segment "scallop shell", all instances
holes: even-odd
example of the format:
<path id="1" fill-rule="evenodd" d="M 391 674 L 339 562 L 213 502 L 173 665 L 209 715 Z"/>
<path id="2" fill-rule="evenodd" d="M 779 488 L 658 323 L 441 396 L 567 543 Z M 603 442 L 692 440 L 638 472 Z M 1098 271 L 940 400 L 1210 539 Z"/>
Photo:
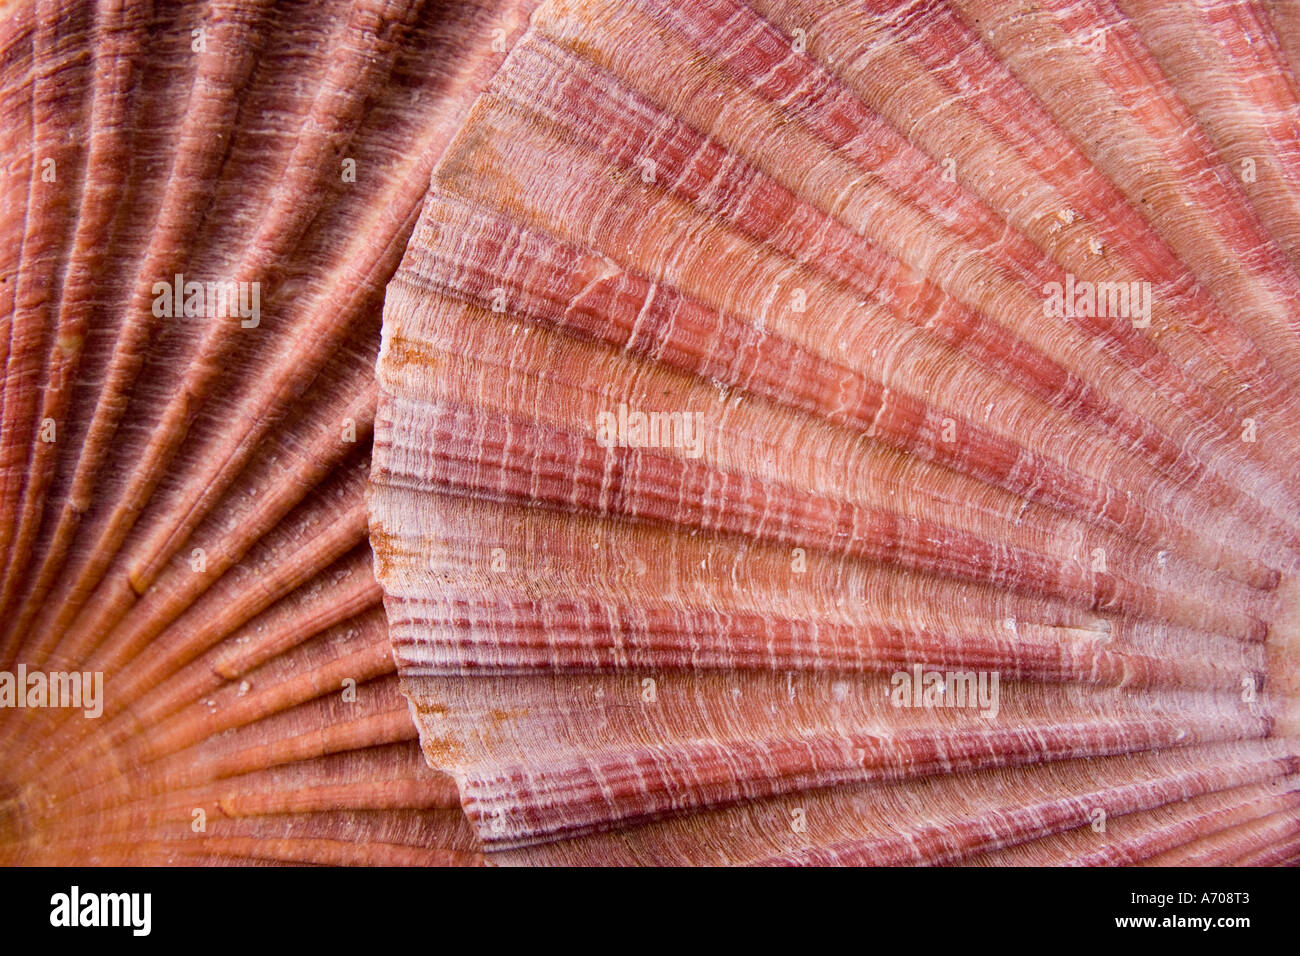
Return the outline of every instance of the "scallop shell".
<path id="1" fill-rule="evenodd" d="M 102 715 L 55 707 L 0 708 L 0 862 L 39 863 L 1288 863 L 1300 858 L 1300 759 L 1295 708 L 1299 489 L 1286 459 L 1296 439 L 1299 19 L 1288 3 L 1004 3 L 568 2 L 32 3 L 0 4 L 0 135 L 4 140 L 0 242 L 0 671 L 103 673 Z M 1046 316 L 1047 288 L 1070 283 L 1151 283 L 1150 325 L 1123 316 Z M 257 315 L 160 316 L 160 289 L 176 278 L 259 288 Z"/>
<path id="2" fill-rule="evenodd" d="M 1295 705 L 1300 493 L 1289 459 L 1297 446 L 1300 154 L 1295 5 L 1239 2 L 924 2 L 552 0 L 539 9 L 437 163 L 421 216 L 385 298 L 369 526 L 399 671 L 431 766 L 454 776 L 465 812 L 490 861 L 517 863 L 1280 863 L 1300 860 L 1300 743 Z"/>
<path id="3" fill-rule="evenodd" d="M 0 274 L 5 362 L 0 502 L 0 671 L 102 673 L 101 715 L 63 708 L 0 709 L 0 860 L 25 863 L 302 862 L 457 863 L 481 860 L 450 780 L 425 764 L 398 684 L 366 535 L 365 495 L 383 288 L 401 257 L 438 153 L 505 52 L 493 38 L 517 35 L 527 20 L 524 6 L 388 2 L 234 3 L 7 3 L 0 38 L 5 170 Z M 188 317 L 158 299 L 178 275 L 188 281 L 241 283 L 248 314 L 210 307 Z"/>

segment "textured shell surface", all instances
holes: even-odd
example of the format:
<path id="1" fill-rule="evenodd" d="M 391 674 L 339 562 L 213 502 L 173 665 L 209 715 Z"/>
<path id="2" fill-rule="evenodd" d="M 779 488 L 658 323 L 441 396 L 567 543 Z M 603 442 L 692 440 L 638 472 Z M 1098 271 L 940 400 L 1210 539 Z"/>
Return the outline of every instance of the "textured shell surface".
<path id="1" fill-rule="evenodd" d="M 543 5 L 436 164 L 422 214 L 385 299 L 370 507 L 371 535 L 397 661 L 430 764 L 455 775 L 464 809 L 491 860 L 535 863 L 1058 863 L 1293 861 L 1300 847 L 1293 709 L 1297 489 L 1287 461 L 1296 439 L 1297 165 L 1294 10 L 1247 4 L 1078 3 L 574 2 Z"/>
<path id="2" fill-rule="evenodd" d="M 1286 0 L 864 0 L 554 0 L 103 3 L 25 0 L 0 4 L 0 412 L 0 860 L 6 863 L 801 864 L 1294 864 L 1300 861 L 1300 481 L 1300 5 Z"/>
<path id="3" fill-rule="evenodd" d="M 0 718 L 0 860 L 25 863 L 309 862 L 450 863 L 481 859 L 449 778 L 427 767 L 398 684 L 367 539 L 365 504 L 383 287 L 401 258 L 437 155 L 503 54 L 492 51 L 493 31 L 520 32 L 527 17 L 515 8 L 427 2 L 12 3 L 3 22 L 3 298 L 5 363 L 0 518 L 4 571 L 0 602 L 0 669 L 13 678 L 82 674 L 93 708 L 25 707 L 9 698 Z"/>

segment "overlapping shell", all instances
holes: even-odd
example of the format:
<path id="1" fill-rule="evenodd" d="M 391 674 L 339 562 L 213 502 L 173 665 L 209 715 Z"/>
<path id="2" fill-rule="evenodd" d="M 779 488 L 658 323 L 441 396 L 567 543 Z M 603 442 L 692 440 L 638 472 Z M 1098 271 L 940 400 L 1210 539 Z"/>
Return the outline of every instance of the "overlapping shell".
<path id="1" fill-rule="evenodd" d="M 82 3 L 14 2 L 1 7 L 0 349 L 0 672 L 103 674 L 102 715 L 65 707 L 0 707 L 0 859 L 8 863 L 457 862 L 1284 863 L 1300 859 L 1300 742 L 1295 708 L 1300 484 L 1296 482 L 1300 201 L 1300 16 L 1291 2 L 840 2 L 804 0 L 365 2 Z M 185 314 L 190 282 L 229 283 L 243 312 Z M 1088 287 L 1092 315 L 1047 314 Z"/>
<path id="2" fill-rule="evenodd" d="M 1300 495 L 1290 460 L 1298 444 L 1300 119 L 1294 6 L 1242 3 L 750 0 L 602 3 L 559 0 L 543 4 L 437 164 L 422 215 L 385 300 L 370 529 L 397 659 L 431 765 L 455 775 L 464 808 L 490 859 L 512 862 L 659 863 L 1294 862 L 1300 855 L 1300 744 L 1294 707 Z"/>

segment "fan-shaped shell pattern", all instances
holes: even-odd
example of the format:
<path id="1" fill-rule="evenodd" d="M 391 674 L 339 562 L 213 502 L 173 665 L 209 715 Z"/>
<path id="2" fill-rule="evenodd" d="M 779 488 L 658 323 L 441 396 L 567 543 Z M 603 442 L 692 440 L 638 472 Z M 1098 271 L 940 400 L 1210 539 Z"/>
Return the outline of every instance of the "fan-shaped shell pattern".
<path id="1" fill-rule="evenodd" d="M 5 168 L 0 274 L 5 369 L 0 474 L 0 669 L 103 673 L 102 715 L 53 707 L 0 709 L 0 860 L 31 863 L 296 862 L 474 862 L 481 859 L 450 779 L 427 768 L 398 685 L 366 535 L 365 500 L 382 295 L 414 224 L 434 160 L 493 70 L 527 19 L 523 7 L 425 2 L 207 2 L 6 4 L 0 58 Z M 188 283 L 230 283 L 242 308 L 226 311 L 192 301 Z M 178 282 L 174 311 L 159 295 Z"/>
<path id="2" fill-rule="evenodd" d="M 833 3 L 829 0 L 634 0 L 618 4 L 557 0 L 542 5 L 436 165 L 421 217 L 385 300 L 369 519 L 394 649 L 430 764 L 455 776 L 463 806 L 490 859 L 509 862 L 1292 863 L 1300 856 L 1300 747 L 1294 702 L 1300 524 L 1297 485 L 1300 180 L 1297 14 L 1287 3 L 1074 0 Z M 949 671 L 987 682 L 964 704 Z"/>

